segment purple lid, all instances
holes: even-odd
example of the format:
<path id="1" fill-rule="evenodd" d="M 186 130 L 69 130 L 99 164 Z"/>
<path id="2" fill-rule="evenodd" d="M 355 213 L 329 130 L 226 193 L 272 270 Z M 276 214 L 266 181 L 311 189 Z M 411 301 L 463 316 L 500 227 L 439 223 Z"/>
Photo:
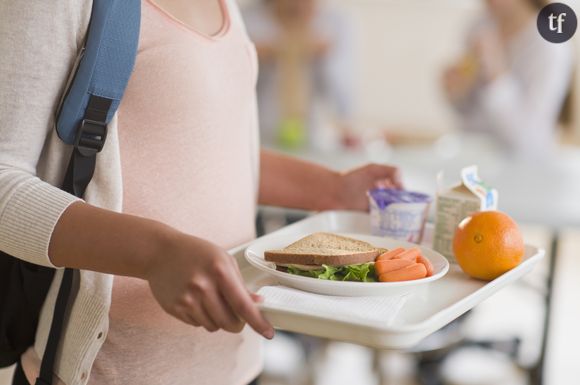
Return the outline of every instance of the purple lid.
<path id="1" fill-rule="evenodd" d="M 417 192 L 394 189 L 376 188 L 378 189 L 369 190 L 368 194 L 376 203 L 381 209 L 392 203 L 429 203 L 432 199 L 429 195 Z"/>

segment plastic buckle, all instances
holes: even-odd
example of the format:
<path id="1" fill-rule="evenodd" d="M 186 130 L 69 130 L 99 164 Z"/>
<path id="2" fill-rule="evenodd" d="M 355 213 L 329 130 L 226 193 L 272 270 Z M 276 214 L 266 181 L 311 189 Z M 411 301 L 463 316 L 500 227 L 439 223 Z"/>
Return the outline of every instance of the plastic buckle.
<path id="1" fill-rule="evenodd" d="M 75 148 L 84 156 L 94 156 L 103 149 L 105 143 L 107 132 L 107 123 L 95 121 L 88 119 L 84 119 L 79 127 L 75 141 Z"/>

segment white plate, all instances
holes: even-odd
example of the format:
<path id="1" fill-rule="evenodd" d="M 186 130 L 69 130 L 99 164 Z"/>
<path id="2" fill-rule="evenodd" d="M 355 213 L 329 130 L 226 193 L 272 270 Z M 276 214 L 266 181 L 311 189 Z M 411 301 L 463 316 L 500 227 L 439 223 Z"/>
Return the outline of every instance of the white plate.
<path id="1" fill-rule="evenodd" d="M 364 282 L 349 282 L 324 280 L 290 274 L 276 270 L 275 264 L 264 260 L 264 251 L 283 248 L 308 234 L 297 235 L 295 234 L 281 235 L 274 237 L 267 237 L 256 240 L 245 249 L 245 257 L 250 264 L 272 276 L 280 284 L 302 290 L 320 294 L 340 296 L 383 296 L 406 293 L 443 277 L 449 271 L 449 263 L 445 257 L 431 249 L 404 241 L 383 237 L 348 233 L 342 235 L 368 242 L 375 246 L 390 249 L 401 247 L 407 248 L 418 247 L 422 250 L 422 254 L 430 260 L 434 268 L 433 276 L 417 280 L 385 283 L 379 282 L 368 283 Z"/>

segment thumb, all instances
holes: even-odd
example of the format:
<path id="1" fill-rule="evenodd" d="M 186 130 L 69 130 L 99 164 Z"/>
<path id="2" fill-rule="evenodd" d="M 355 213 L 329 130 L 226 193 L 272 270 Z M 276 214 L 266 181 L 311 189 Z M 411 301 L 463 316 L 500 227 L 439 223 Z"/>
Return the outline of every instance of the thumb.
<path id="1" fill-rule="evenodd" d="M 259 304 L 264 302 L 264 297 L 258 294 L 250 292 L 250 296 L 254 302 Z"/>

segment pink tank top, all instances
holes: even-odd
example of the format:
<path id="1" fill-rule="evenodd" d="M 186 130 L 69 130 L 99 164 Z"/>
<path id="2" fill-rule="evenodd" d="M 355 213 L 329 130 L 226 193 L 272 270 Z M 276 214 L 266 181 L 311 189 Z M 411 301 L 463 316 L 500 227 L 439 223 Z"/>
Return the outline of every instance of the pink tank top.
<path id="1" fill-rule="evenodd" d="M 140 44 L 135 69 L 119 111 L 119 128 L 124 194 L 124 212 L 161 221 L 183 231 L 209 240 L 227 249 L 248 241 L 254 237 L 254 222 L 257 188 L 257 165 L 258 153 L 255 93 L 257 67 L 254 47 L 247 37 L 237 9 L 221 0 L 225 21 L 221 32 L 210 37 L 197 32 L 182 24 L 149 1 L 143 1 Z M 146 282 L 134 278 L 115 277 L 110 315 L 110 327 L 107 338 L 95 362 L 89 383 L 93 385 L 192 385 L 248 384 L 261 370 L 261 345 L 259 337 L 247 327 L 241 335 L 222 332 L 210 333 L 183 323 L 166 314 L 155 301 Z"/>

